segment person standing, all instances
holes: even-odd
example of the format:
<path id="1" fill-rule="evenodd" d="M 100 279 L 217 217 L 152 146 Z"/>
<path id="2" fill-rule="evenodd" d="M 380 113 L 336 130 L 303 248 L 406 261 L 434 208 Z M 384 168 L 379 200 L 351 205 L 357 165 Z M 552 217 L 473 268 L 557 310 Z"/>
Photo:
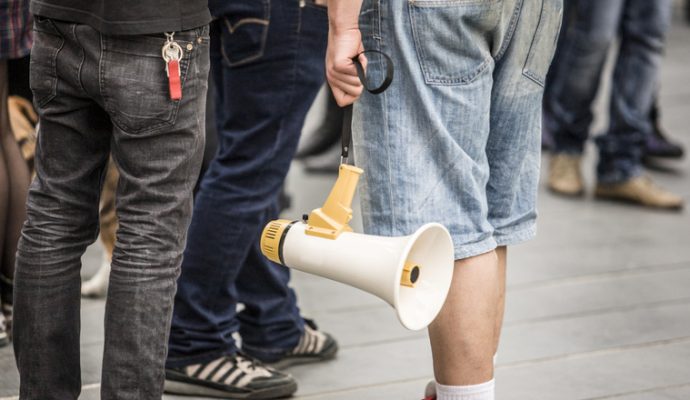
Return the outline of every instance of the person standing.
<path id="1" fill-rule="evenodd" d="M 205 98 L 209 65 L 208 10 L 205 0 L 154 0 L 143 2 L 131 0 L 31 0 L 31 11 L 35 18 L 30 81 L 39 118 L 38 140 L 35 157 L 36 176 L 29 190 L 26 221 L 19 241 L 15 280 L 14 352 L 20 376 L 20 399 L 25 400 L 77 399 L 81 389 L 80 362 L 80 259 L 86 248 L 97 239 L 99 196 L 110 154 L 120 173 L 117 195 L 118 228 L 105 313 L 105 335 L 100 399 L 154 400 L 162 397 L 167 342 L 175 290 L 191 211 L 192 190 L 199 170 L 203 147 Z"/>
<path id="2" fill-rule="evenodd" d="M 541 106 L 544 84 L 558 34 L 562 10 L 561 0 L 527 1 L 519 0 L 458 2 L 437 0 L 393 1 L 329 0 L 330 27 L 327 57 L 327 77 L 339 105 L 353 103 L 363 91 L 352 59 L 365 49 L 387 52 L 396 68 L 391 87 L 377 96 L 365 92 L 354 106 L 353 134 L 356 163 L 365 170 L 360 187 L 365 233 L 388 236 L 409 235 L 426 222 L 441 222 L 449 228 L 455 247 L 454 275 L 445 305 L 429 328 L 435 379 L 427 395 L 429 399 L 448 400 L 460 399 L 487 400 L 494 399 L 494 355 L 497 349 L 503 317 L 507 247 L 533 238 L 536 228 L 536 197 L 540 162 Z M 369 76 L 381 76 L 384 66 L 376 53 L 367 56 Z"/>
<path id="3" fill-rule="evenodd" d="M 567 0 L 572 3 L 572 20 L 564 31 L 564 36 L 553 65 L 544 103 L 545 120 L 554 142 L 553 153 L 550 160 L 548 186 L 555 193 L 577 197 L 584 193 L 584 184 L 580 168 L 581 159 L 593 120 L 592 105 L 599 88 L 605 62 L 613 43 L 620 37 L 620 48 L 616 57 L 612 83 L 608 130 L 596 138 L 599 154 L 595 197 L 635 203 L 645 206 L 666 209 L 681 209 L 684 202 L 682 198 L 656 185 L 650 178 L 643 175 L 642 164 L 646 140 L 653 137 L 655 128 L 650 115 L 654 100 L 666 31 L 670 24 L 672 0 L 649 1 L 645 0 Z"/>
<path id="4" fill-rule="evenodd" d="M 8 105 L 9 85 L 8 60 L 25 57 L 31 49 L 31 19 L 28 0 L 1 0 L 0 5 L 0 347 L 6 346 L 9 342 L 8 330 L 11 334 L 13 286 L 13 281 L 16 249 L 22 224 L 25 218 L 26 195 L 30 179 L 29 169 L 15 140 L 11 127 Z"/>
<path id="5" fill-rule="evenodd" d="M 175 304 L 168 353 L 165 390 L 170 393 L 238 399 L 264 399 L 285 397 L 295 392 L 298 386 L 292 376 L 265 365 L 282 368 L 295 364 L 327 360 L 334 357 L 338 349 L 335 339 L 301 317 L 294 292 L 288 285 L 289 269 L 269 261 L 260 251 L 259 238 L 266 223 L 278 217 L 280 192 L 298 143 L 305 116 L 324 80 L 324 61 L 328 25 L 326 8 L 311 0 L 215 0 L 208 3 L 216 19 L 211 26 L 211 55 L 212 75 L 216 93 L 215 104 L 218 138 L 218 150 L 202 180 L 197 194 Z M 235 340 L 236 333 L 241 337 L 241 350 Z M 236 311 L 239 302 L 245 306 L 241 312 Z"/>

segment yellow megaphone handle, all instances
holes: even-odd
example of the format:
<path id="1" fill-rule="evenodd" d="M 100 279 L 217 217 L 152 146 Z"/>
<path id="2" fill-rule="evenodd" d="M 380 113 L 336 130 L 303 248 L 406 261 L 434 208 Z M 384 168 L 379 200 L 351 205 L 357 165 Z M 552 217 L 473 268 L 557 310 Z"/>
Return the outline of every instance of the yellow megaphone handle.
<path id="1" fill-rule="evenodd" d="M 309 214 L 306 234 L 329 239 L 335 239 L 343 232 L 349 232 L 353 230 L 348 224 L 352 218 L 352 212 L 351 205 L 360 175 L 363 173 L 363 170 L 354 166 L 346 164 L 341 164 L 339 168 L 339 175 L 329 195 L 324 204 L 321 208 L 313 210 Z"/>

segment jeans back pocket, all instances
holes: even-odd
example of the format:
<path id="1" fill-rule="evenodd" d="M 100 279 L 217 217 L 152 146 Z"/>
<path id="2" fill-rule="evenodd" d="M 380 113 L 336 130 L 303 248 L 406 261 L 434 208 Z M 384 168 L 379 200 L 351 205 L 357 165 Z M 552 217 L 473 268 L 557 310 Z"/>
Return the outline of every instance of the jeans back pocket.
<path id="1" fill-rule="evenodd" d="M 228 5 L 227 12 L 221 19 L 221 44 L 220 48 L 224 63 L 230 67 L 239 66 L 259 59 L 264 53 L 268 34 L 270 13 L 270 0 L 233 0 L 232 5 Z"/>
<path id="2" fill-rule="evenodd" d="M 34 21 L 34 43 L 31 51 L 30 64 L 30 88 L 32 89 L 35 105 L 39 108 L 45 105 L 57 95 L 57 57 L 64 44 L 64 39 L 51 19 L 36 17 Z"/>
<path id="3" fill-rule="evenodd" d="M 408 6 L 414 43 L 421 69 L 427 84 L 448 85 L 462 85 L 471 83 L 492 63 L 490 44 L 490 38 L 500 19 L 501 9 L 499 0 L 409 0 Z"/>
<path id="4" fill-rule="evenodd" d="M 105 107 L 115 124 L 126 133 L 139 134 L 156 130 L 174 125 L 181 100 L 171 100 L 170 95 L 169 82 L 165 67 L 166 65 L 161 55 L 161 49 L 166 40 L 164 34 L 156 36 L 103 36 L 103 55 L 101 71 L 101 91 Z M 183 48 L 183 56 L 179 63 L 183 98 L 187 87 L 185 84 L 191 56 L 194 50 L 188 51 L 188 47 L 194 49 L 197 43 L 179 39 L 177 34 L 175 41 Z"/>
<path id="5" fill-rule="evenodd" d="M 523 70 L 524 75 L 543 87 L 545 85 L 545 81 L 557 43 L 562 20 L 562 16 L 563 0 L 542 0 L 541 12 L 535 33 Z"/>

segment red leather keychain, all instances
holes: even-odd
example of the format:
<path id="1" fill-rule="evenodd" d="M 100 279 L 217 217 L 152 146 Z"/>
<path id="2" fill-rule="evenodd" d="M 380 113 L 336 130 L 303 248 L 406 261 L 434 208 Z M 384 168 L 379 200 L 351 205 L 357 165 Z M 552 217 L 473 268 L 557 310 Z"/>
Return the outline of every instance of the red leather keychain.
<path id="1" fill-rule="evenodd" d="M 182 97 L 180 60 L 182 59 L 183 51 L 180 45 L 173 40 L 174 33 L 165 33 L 167 40 L 162 49 L 162 56 L 166 64 L 166 72 L 169 83 L 169 92 L 171 100 L 180 100 Z"/>

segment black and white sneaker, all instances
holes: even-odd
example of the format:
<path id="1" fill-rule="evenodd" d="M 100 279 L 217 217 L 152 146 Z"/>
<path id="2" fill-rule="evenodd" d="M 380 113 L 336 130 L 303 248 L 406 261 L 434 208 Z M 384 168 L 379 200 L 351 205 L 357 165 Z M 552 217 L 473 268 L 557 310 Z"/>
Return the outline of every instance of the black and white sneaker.
<path id="1" fill-rule="evenodd" d="M 0 348 L 3 347 L 7 346 L 9 343 L 9 338 L 5 325 L 5 320 L 3 315 L 1 311 L 0 313 Z"/>
<path id="2" fill-rule="evenodd" d="M 329 334 L 319 330 L 313 320 L 305 318 L 304 332 L 297 346 L 287 353 L 277 361 L 267 362 L 267 364 L 276 369 L 283 369 L 292 366 L 329 360 L 335 358 L 338 350 L 338 345 L 336 340 Z"/>
<path id="3" fill-rule="evenodd" d="M 206 363 L 193 365 L 175 369 L 166 369 L 165 392 L 173 394 L 177 394 L 230 399 L 276 399 L 290 397 L 297 389 L 297 384 L 292 376 L 263 365 L 259 361 L 239 353 L 232 356 L 225 356 Z"/>

